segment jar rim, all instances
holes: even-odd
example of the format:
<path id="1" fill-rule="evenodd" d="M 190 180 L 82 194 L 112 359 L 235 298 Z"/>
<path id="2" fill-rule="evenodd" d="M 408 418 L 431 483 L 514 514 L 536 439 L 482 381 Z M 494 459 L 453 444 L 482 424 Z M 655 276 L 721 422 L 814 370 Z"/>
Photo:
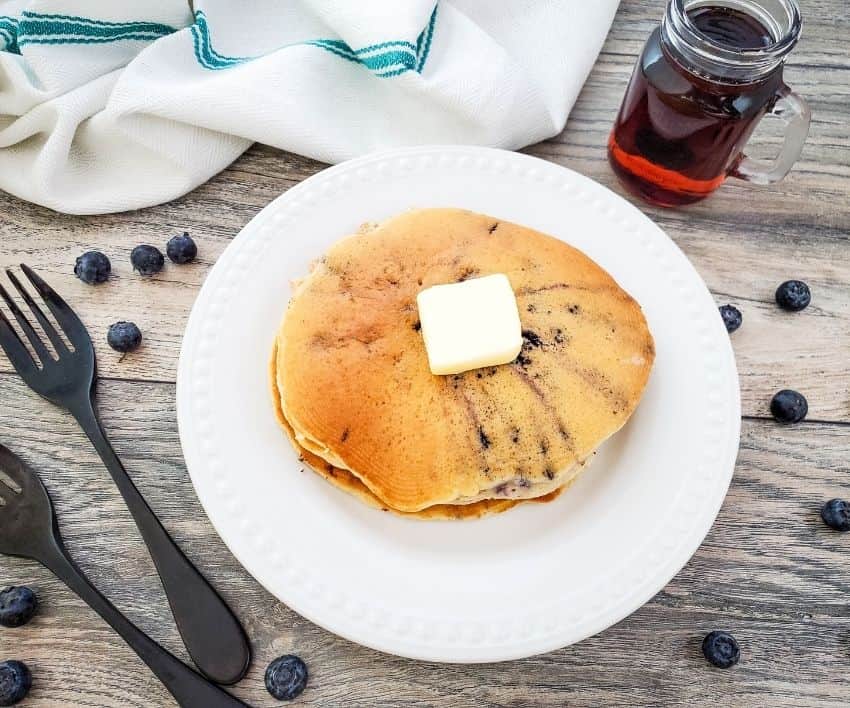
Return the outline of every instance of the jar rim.
<path id="1" fill-rule="evenodd" d="M 728 69 L 733 75 L 743 71 L 756 76 L 768 73 L 781 63 L 798 41 L 802 22 L 797 0 L 775 0 L 778 12 L 773 13 L 753 0 L 697 0 L 686 4 L 686 0 L 670 0 L 663 24 L 668 35 L 672 35 L 672 44 L 678 49 L 686 49 L 685 53 L 693 60 L 710 65 L 714 73 L 720 69 Z M 735 48 L 718 41 L 700 31 L 687 12 L 700 7 L 723 7 L 742 10 L 761 22 L 774 38 L 774 42 L 766 47 L 746 48 Z"/>

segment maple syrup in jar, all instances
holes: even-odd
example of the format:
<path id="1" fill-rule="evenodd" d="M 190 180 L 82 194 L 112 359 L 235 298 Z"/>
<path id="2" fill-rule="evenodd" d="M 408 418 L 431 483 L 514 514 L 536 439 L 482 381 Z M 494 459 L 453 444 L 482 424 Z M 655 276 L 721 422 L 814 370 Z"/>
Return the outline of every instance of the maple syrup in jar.
<path id="1" fill-rule="evenodd" d="M 799 156 L 808 130 L 809 111 L 804 101 L 791 91 L 783 81 L 783 62 L 799 37 L 800 17 L 795 0 L 671 0 L 661 25 L 651 34 L 635 67 L 607 146 L 611 166 L 629 191 L 661 206 L 676 206 L 696 202 L 714 191 L 729 175 L 764 185 L 782 179 Z M 770 111 L 785 124 L 785 142 L 779 156 L 772 163 L 753 160 L 744 155 L 745 144 L 763 116 Z"/>

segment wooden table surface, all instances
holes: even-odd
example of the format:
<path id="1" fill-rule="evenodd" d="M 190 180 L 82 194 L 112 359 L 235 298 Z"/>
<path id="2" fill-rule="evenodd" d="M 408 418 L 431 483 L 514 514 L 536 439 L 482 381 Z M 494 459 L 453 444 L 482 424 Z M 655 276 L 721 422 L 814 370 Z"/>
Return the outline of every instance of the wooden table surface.
<path id="1" fill-rule="evenodd" d="M 684 249 L 720 303 L 734 302 L 744 313 L 744 325 L 732 336 L 740 373 L 744 414 L 740 455 L 731 488 L 715 525 L 694 557 L 670 584 L 634 615 L 581 644 L 527 660 L 492 665 L 452 666 L 416 662 L 380 654 L 334 636 L 296 615 L 259 586 L 230 555 L 201 510 L 183 464 L 175 419 L 175 371 L 182 332 L 198 287 L 221 251 L 246 222 L 275 197 L 324 165 L 257 145 L 209 183 L 170 204 L 137 212 L 88 218 L 63 216 L 0 194 L 0 266 L 24 261 L 42 270 L 87 322 L 97 347 L 101 377 L 99 400 L 106 426 L 130 473 L 172 534 L 236 609 L 256 650 L 252 670 L 235 692 L 254 706 L 274 706 L 261 681 L 267 663 L 280 654 L 295 652 L 308 662 L 312 678 L 299 704 L 323 706 L 560 706 L 659 705 L 848 706 L 850 698 L 850 536 L 831 532 L 817 514 L 824 499 L 850 496 L 850 150 L 850 12 L 845 0 L 803 0 L 804 36 L 787 64 L 786 80 L 808 99 L 813 111 L 811 131 L 800 162 L 777 187 L 756 188 L 731 181 L 708 201 L 671 212 L 640 205 Z M 144 545 L 105 470 L 70 418 L 29 391 L 0 355 L 0 438 L 41 472 L 54 497 L 68 547 L 91 578 L 133 620 L 178 656 L 186 658 Z M 0 659 L 17 658 L 28 662 L 36 678 L 26 707 L 171 706 L 172 700 L 138 659 L 97 616 L 46 571 L 28 561 L 0 557 L 0 585 L 25 584 L 35 587 L 43 604 L 37 618 L 24 628 L 0 631 Z M 579 171 L 622 193 L 605 160 L 605 141 L 637 53 L 662 13 L 663 1 L 624 0 L 600 57 L 562 135 L 525 151 Z M 183 229 L 190 231 L 200 245 L 200 260 L 188 267 L 168 266 L 160 276 L 146 281 L 130 273 L 129 252 L 139 242 L 161 243 Z M 710 668 L 698 649 L 704 634 L 717 627 L 733 631 L 742 646 L 742 661 L 729 672 Z M 798 388 L 810 401 L 809 419 L 794 427 L 780 427 L 769 418 L 768 403 L 776 389 Z M 94 247 L 110 255 L 115 273 L 109 284 L 95 288 L 82 285 L 71 273 L 75 256 Z M 146 337 L 144 349 L 122 359 L 104 345 L 107 325 L 122 318 L 140 323 Z M 802 278 L 812 286 L 813 304 L 799 315 L 781 312 L 772 301 L 776 285 L 788 278 Z M 778 139 L 767 134 L 760 142 L 768 152 Z"/>

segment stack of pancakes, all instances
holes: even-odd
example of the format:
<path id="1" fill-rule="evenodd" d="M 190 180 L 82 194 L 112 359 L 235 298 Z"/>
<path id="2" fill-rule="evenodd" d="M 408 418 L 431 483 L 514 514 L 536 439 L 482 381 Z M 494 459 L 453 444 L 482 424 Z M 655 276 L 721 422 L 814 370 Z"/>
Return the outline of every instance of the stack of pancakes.
<path id="1" fill-rule="evenodd" d="M 550 236 L 484 215 L 453 209 L 427 209 L 407 212 L 336 243 L 297 284 L 275 341 L 271 364 L 272 391 L 278 418 L 304 462 L 327 480 L 379 508 L 423 518 L 474 518 L 508 509 L 523 501 L 550 501 L 570 484 L 603 442 L 626 422 L 640 399 L 654 360 L 654 344 L 639 305 L 602 269 L 581 252 Z M 513 363 L 447 376 L 431 375 L 419 324 L 416 296 L 424 288 L 496 273 L 507 274 L 516 296 L 523 329 L 523 349 Z"/>

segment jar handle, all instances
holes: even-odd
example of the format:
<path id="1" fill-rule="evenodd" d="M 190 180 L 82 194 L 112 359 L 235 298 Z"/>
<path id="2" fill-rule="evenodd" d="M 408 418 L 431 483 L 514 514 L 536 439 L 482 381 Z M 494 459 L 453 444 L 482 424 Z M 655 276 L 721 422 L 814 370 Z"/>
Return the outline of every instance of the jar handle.
<path id="1" fill-rule="evenodd" d="M 730 173 L 731 176 L 757 184 L 765 185 L 775 183 L 783 179 L 800 156 L 809 128 L 811 113 L 809 106 L 801 97 L 785 85 L 778 92 L 769 114 L 778 117 L 784 124 L 784 142 L 778 156 L 772 162 L 752 159 L 743 154 Z"/>

